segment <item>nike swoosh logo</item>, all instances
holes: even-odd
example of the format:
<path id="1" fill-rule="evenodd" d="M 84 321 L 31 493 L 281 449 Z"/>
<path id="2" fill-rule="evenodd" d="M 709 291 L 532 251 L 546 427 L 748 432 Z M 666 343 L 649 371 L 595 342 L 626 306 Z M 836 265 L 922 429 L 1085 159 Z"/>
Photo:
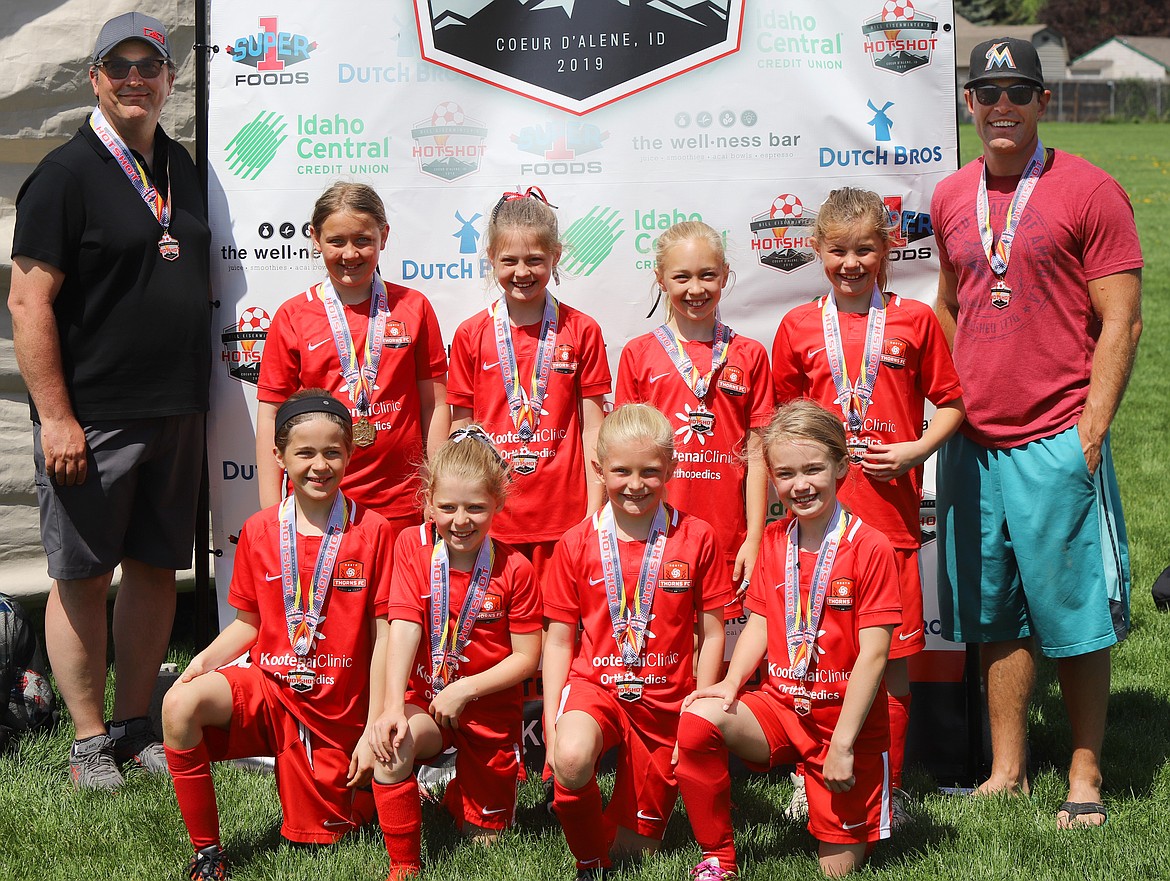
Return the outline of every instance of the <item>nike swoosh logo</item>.
<path id="1" fill-rule="evenodd" d="M 326 339 L 317 342 L 308 344 L 307 347 L 308 351 L 312 352 L 329 341 L 330 340 Z"/>
<path id="2" fill-rule="evenodd" d="M 592 586 L 602 583 L 604 580 L 604 576 L 596 579 L 593 578 L 589 578 L 589 584 Z"/>
<path id="3" fill-rule="evenodd" d="M 653 384 L 665 377 L 671 375 L 671 371 L 670 371 L 649 377 L 649 383 Z"/>
<path id="4" fill-rule="evenodd" d="M 499 366 L 500 362 L 498 361 L 493 363 L 483 362 L 482 365 L 482 370 L 487 371 L 492 370 Z"/>
<path id="5" fill-rule="evenodd" d="M 861 821 L 861 822 L 849 824 L 847 823 L 842 823 L 842 828 L 846 830 L 851 830 L 858 827 L 864 826 L 866 823 L 866 821 Z"/>
<path id="6" fill-rule="evenodd" d="M 646 814 L 644 811 L 640 810 L 637 813 L 637 817 L 640 819 L 650 821 L 661 821 L 662 817 L 653 816 Z"/>
<path id="7" fill-rule="evenodd" d="M 822 346 L 815 349 L 810 349 L 808 352 L 807 357 L 811 358 L 814 357 L 821 352 L 825 351 L 826 347 Z"/>
<path id="8" fill-rule="evenodd" d="M 507 808 L 491 809 L 486 808 L 482 808 L 481 812 L 483 816 L 489 816 L 503 812 L 507 810 Z"/>
<path id="9" fill-rule="evenodd" d="M 282 576 L 279 572 L 276 576 L 270 575 L 266 572 L 265 575 L 265 580 L 270 582 L 275 581 L 281 579 Z"/>
<path id="10" fill-rule="evenodd" d="M 904 641 L 916 635 L 922 629 L 920 628 L 908 634 L 902 634 L 900 633 L 898 637 L 900 641 Z"/>

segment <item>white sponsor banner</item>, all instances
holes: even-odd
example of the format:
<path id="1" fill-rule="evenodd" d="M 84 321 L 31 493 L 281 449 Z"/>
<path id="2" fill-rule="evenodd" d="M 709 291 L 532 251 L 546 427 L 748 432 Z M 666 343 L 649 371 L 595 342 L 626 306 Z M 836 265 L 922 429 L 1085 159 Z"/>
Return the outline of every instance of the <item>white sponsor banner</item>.
<path id="1" fill-rule="evenodd" d="M 255 384 L 267 323 L 279 304 L 325 276 L 308 237 L 308 218 L 316 197 L 335 180 L 369 182 L 386 202 L 392 233 L 380 265 L 385 278 L 422 290 L 435 306 L 447 342 L 460 322 L 494 299 L 481 246 L 488 214 L 502 192 L 539 185 L 557 208 L 565 247 L 557 296 L 600 321 L 614 370 L 623 344 L 662 320 L 645 318 L 652 301 L 654 240 L 679 219 L 701 219 L 723 232 L 735 278 L 721 310 L 727 324 L 769 346 L 784 311 L 828 289 L 809 244 L 809 222 L 831 189 L 848 183 L 881 193 L 900 222 L 890 287 L 905 296 L 932 301 L 938 269 L 928 203 L 935 184 L 957 167 L 952 4 L 904 0 L 719 0 L 613 3 L 501 0 L 372 0 L 363 7 L 362 26 L 304 0 L 210 0 L 211 43 L 222 47 L 211 59 L 208 157 L 217 338 L 209 453 L 217 580 L 223 613 L 238 529 L 258 505 L 254 446 Z"/>

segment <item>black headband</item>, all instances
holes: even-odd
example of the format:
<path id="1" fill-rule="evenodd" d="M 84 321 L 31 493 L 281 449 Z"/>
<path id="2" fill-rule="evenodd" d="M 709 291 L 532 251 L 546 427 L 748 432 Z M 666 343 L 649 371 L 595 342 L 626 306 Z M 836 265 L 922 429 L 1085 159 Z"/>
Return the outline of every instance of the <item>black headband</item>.
<path id="1" fill-rule="evenodd" d="M 335 398 L 330 395 L 315 395 L 311 396 L 288 400 L 280 406 L 277 412 L 275 421 L 276 433 L 280 432 L 290 420 L 297 416 L 312 413 L 322 413 L 335 415 L 345 420 L 347 425 L 352 425 L 352 418 L 349 409 Z"/>

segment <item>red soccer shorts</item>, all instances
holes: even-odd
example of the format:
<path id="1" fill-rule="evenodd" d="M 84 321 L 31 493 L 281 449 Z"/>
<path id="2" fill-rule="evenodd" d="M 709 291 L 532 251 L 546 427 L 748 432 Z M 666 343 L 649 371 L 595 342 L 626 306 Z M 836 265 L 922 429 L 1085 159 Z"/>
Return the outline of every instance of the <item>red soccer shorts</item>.
<path id="1" fill-rule="evenodd" d="M 888 657 L 892 659 L 906 657 L 917 654 L 925 648 L 925 637 L 921 578 L 920 574 L 918 548 L 894 548 L 894 556 L 899 579 L 902 614 L 902 623 L 893 633 Z"/>

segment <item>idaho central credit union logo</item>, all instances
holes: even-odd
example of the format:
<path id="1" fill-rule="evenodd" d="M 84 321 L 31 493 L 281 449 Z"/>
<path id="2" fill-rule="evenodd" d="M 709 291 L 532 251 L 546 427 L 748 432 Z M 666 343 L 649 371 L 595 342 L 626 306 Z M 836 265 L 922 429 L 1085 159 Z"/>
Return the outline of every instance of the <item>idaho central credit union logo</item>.
<path id="1" fill-rule="evenodd" d="M 593 0 L 542 0 L 505 3 L 501 0 L 414 0 L 424 59 L 499 88 L 577 114 L 584 114 L 739 50 L 745 0 L 668 0 L 604 2 Z"/>
<path id="2" fill-rule="evenodd" d="M 937 45 L 938 22 L 935 18 L 916 9 L 910 0 L 886 0 L 880 12 L 865 21 L 862 27 L 864 51 L 870 58 L 875 68 L 903 75 L 930 64 Z"/>
<path id="3" fill-rule="evenodd" d="M 230 376 L 238 381 L 256 385 L 258 381 L 262 352 L 271 320 L 267 312 L 259 307 L 254 306 L 245 308 L 237 322 L 224 328 L 221 334 L 222 351 L 221 358 L 226 365 Z"/>
<path id="4" fill-rule="evenodd" d="M 303 70 L 291 71 L 286 69 L 307 60 L 312 52 L 317 48 L 317 43 L 305 35 L 280 30 L 277 16 L 260 16 L 258 32 L 239 37 L 225 50 L 238 63 L 254 68 L 256 72 L 236 74 L 235 86 L 288 85 L 309 83 L 309 73 Z"/>
<path id="5" fill-rule="evenodd" d="M 776 197 L 768 211 L 753 217 L 750 226 L 753 237 L 751 246 L 760 264 L 777 271 L 788 273 L 799 269 L 816 259 L 812 244 L 812 228 L 817 214 L 805 206 L 796 194 L 782 193 Z"/>
<path id="6" fill-rule="evenodd" d="M 486 148 L 484 142 L 489 131 L 483 122 L 467 116 L 462 107 L 454 101 L 443 101 L 436 106 L 430 117 L 415 123 L 410 132 L 415 144 L 411 153 L 418 161 L 420 172 L 450 183 L 478 171 Z"/>

